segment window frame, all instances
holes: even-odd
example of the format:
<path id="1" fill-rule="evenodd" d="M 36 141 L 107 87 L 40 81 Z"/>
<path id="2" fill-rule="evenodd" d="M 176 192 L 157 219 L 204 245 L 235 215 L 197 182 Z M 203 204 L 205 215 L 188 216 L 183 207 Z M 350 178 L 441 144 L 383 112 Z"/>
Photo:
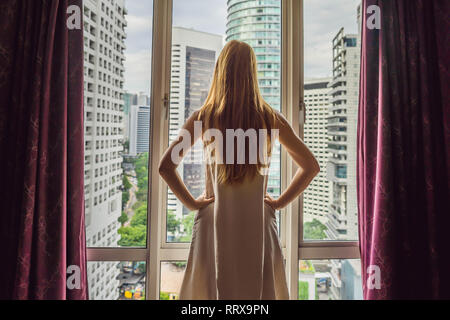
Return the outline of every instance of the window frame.
<path id="1" fill-rule="evenodd" d="M 160 177 L 158 172 L 159 160 L 167 147 L 169 139 L 169 106 L 171 67 L 172 0 L 153 0 L 152 70 L 151 85 L 151 119 L 149 165 L 149 182 L 148 207 L 147 244 L 146 248 L 87 248 L 87 261 L 146 261 L 146 300 L 159 300 L 161 261 L 187 261 L 190 243 L 168 243 L 166 239 L 167 187 Z M 281 34 L 281 43 L 281 110 L 299 135 L 303 139 L 305 112 L 305 106 L 303 100 L 304 65 L 303 52 L 304 43 L 303 34 L 303 0 L 282 0 Z M 360 259 L 358 241 L 311 241 L 303 239 L 303 196 L 281 211 L 280 219 L 281 223 L 280 238 L 283 254 L 286 260 L 286 272 L 291 300 L 298 300 L 298 280 L 299 260 Z M 281 147 L 281 190 L 285 189 L 295 173 L 297 167 L 288 156 L 285 149 Z"/>

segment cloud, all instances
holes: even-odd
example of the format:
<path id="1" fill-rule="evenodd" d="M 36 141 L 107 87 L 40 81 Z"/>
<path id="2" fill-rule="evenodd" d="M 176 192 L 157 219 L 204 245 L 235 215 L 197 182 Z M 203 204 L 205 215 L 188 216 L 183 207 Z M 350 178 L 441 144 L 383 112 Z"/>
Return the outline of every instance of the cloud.
<path id="1" fill-rule="evenodd" d="M 227 0 L 173 0 L 173 25 L 189 28 L 192 28 L 196 30 L 224 35 L 226 31 L 227 9 Z"/>
<path id="2" fill-rule="evenodd" d="M 304 0 L 304 35 L 305 41 L 304 45 L 305 71 L 305 78 L 312 78 L 323 77 L 332 75 L 332 40 L 341 28 L 344 27 L 344 32 L 348 34 L 357 34 L 357 16 L 356 11 L 360 0 L 319 0 Z"/>
<path id="3" fill-rule="evenodd" d="M 125 53 L 126 60 L 124 64 L 125 66 L 125 82 L 124 86 L 125 90 L 135 93 L 141 92 L 145 92 L 150 93 L 151 79 L 151 51 L 146 49 L 131 53 L 129 52 Z"/>
<path id="4" fill-rule="evenodd" d="M 132 0 L 126 0 L 126 6 L 129 14 L 126 16 L 127 24 L 126 31 L 127 37 L 125 41 L 126 48 L 125 53 L 125 80 L 124 89 L 130 92 L 136 93 L 141 92 L 150 92 L 151 78 L 151 61 L 152 39 L 152 26 L 153 12 L 152 1 Z"/>
<path id="5" fill-rule="evenodd" d="M 140 35 L 143 33 L 151 31 L 152 27 L 152 17 L 151 15 L 141 16 L 133 15 L 129 14 L 128 16 L 127 14 L 127 19 L 128 25 L 126 30 L 129 35 L 134 35 L 132 36 Z"/>

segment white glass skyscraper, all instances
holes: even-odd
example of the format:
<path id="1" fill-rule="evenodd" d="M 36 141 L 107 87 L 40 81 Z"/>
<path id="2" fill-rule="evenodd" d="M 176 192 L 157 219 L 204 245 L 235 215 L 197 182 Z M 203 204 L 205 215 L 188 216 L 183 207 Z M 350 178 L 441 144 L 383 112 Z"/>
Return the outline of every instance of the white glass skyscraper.
<path id="1" fill-rule="evenodd" d="M 117 220 L 121 213 L 122 188 L 122 157 L 124 132 L 123 125 L 124 103 L 123 98 L 124 64 L 126 13 L 124 0 L 109 1 L 101 0 L 96 1 L 88 0 L 83 2 L 84 26 L 84 102 L 85 124 L 85 192 L 86 238 L 88 247 L 116 247 L 119 237 L 117 232 L 119 225 Z M 88 278 L 90 299 L 117 299 L 119 282 L 116 278 L 119 272 L 115 262 L 100 263 L 95 261 L 88 264 Z"/>
<path id="2" fill-rule="evenodd" d="M 333 240 L 358 240 L 358 219 L 356 185 L 356 168 L 357 124 L 359 89 L 360 63 L 360 44 L 359 35 L 345 34 L 342 27 L 333 40 L 333 80 L 329 83 L 330 93 L 329 91 L 330 106 L 328 120 L 328 135 L 329 139 L 328 148 L 330 155 L 327 167 L 327 176 L 330 182 L 329 218 L 327 224 L 327 237 Z M 360 275 L 358 266 L 356 262 L 349 263 L 344 260 L 332 260 L 331 267 L 332 283 L 330 290 L 332 299 L 344 299 L 348 293 L 348 288 Z M 359 297 L 360 291 L 355 293 L 354 298 Z"/>
<path id="3" fill-rule="evenodd" d="M 337 34 L 333 40 L 333 79 L 329 85 L 330 90 L 329 94 L 330 104 L 328 123 L 328 134 L 329 138 L 328 147 L 330 155 L 327 167 L 327 177 L 331 184 L 331 197 L 329 203 L 329 212 L 330 218 L 327 224 L 327 235 L 330 239 L 349 240 L 357 240 L 358 233 L 356 183 L 356 151 L 357 117 L 359 90 L 360 50 L 357 35 L 345 34 L 343 27 Z"/>
<path id="4" fill-rule="evenodd" d="M 129 120 L 129 156 L 136 156 L 145 152 L 149 152 L 150 122 L 150 105 L 133 105 L 130 107 Z"/>
<path id="5" fill-rule="evenodd" d="M 320 172 L 311 183 L 304 193 L 303 208 L 304 206 L 304 222 L 309 222 L 315 218 L 325 225 L 328 219 L 329 184 L 331 183 L 327 180 L 326 173 L 326 168 L 329 156 L 328 147 L 328 140 L 327 123 L 329 103 L 329 90 L 328 85 L 331 79 L 329 78 L 322 79 L 314 79 L 306 80 L 304 86 L 304 99 L 306 107 L 306 121 L 304 127 L 304 141 L 318 161 L 321 168 Z"/>

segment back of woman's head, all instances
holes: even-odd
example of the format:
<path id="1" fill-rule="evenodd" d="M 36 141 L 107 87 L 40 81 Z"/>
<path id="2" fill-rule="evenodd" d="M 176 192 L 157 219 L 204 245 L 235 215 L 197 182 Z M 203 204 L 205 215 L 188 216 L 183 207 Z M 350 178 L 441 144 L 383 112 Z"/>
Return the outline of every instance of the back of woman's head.
<path id="1" fill-rule="evenodd" d="M 209 94 L 199 113 L 199 118 L 203 123 L 204 132 L 209 129 L 217 129 L 221 131 L 226 146 L 226 129 L 244 130 L 253 129 L 258 130 L 267 129 L 267 152 L 270 153 L 271 147 L 271 130 L 276 118 L 276 113 L 264 100 L 260 93 L 258 82 L 257 63 L 254 51 L 248 44 L 240 41 L 232 40 L 226 44 L 217 60 Z M 258 157 L 258 164 L 252 164 L 248 162 L 250 149 L 246 146 L 246 164 L 238 164 L 235 158 L 231 164 L 218 164 L 218 181 L 229 184 L 243 181 L 247 177 L 253 177 L 265 167 Z M 236 158 L 238 152 L 233 152 Z M 258 134 L 258 147 L 260 138 Z M 206 145 L 212 142 L 205 142 Z"/>

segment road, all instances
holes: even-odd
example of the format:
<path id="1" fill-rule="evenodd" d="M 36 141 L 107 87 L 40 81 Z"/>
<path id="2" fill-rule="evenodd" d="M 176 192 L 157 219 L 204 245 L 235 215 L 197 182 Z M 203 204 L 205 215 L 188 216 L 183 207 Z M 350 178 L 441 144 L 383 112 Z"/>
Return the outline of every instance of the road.
<path id="1" fill-rule="evenodd" d="M 137 201 L 136 194 L 138 190 L 138 186 L 137 186 L 135 178 L 128 176 L 127 176 L 129 181 L 132 186 L 129 191 L 129 199 L 126 205 L 124 210 L 128 217 L 128 221 L 123 225 L 125 226 L 129 226 L 130 224 L 131 219 L 134 214 L 133 206 Z"/>

